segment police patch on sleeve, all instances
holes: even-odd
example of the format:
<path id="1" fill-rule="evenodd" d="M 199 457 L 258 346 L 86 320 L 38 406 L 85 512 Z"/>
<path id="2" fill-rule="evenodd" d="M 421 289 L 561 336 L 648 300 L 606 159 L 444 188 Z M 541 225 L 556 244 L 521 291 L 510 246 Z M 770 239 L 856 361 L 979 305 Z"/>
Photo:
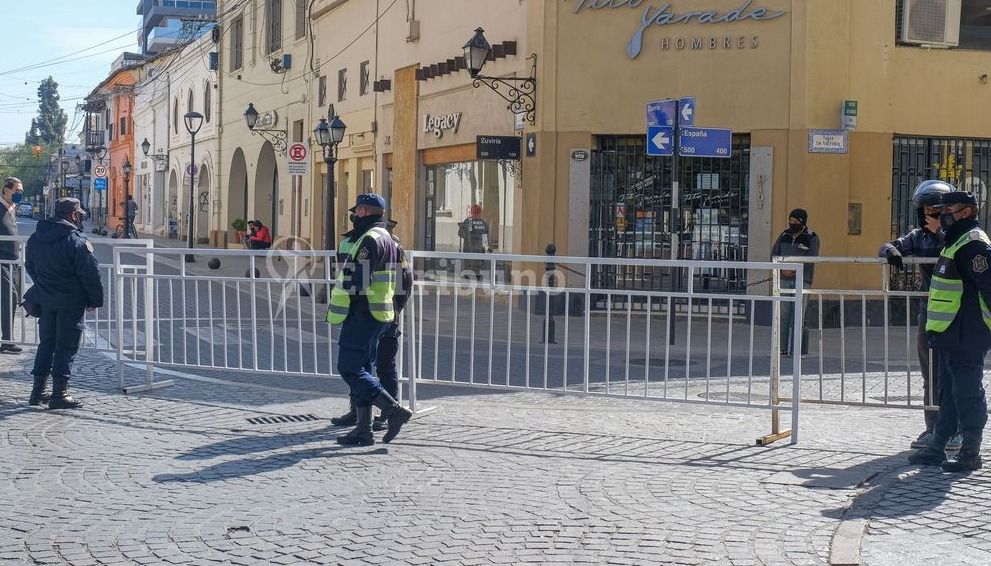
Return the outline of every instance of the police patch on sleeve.
<path id="1" fill-rule="evenodd" d="M 369 256 L 369 252 L 367 248 L 362 247 L 359 251 L 357 257 L 359 261 L 363 260 L 367 260 Z"/>
<path id="2" fill-rule="evenodd" d="M 85 240 L 84 244 L 87 249 L 90 253 L 94 253 L 94 247 L 92 243 L 88 240 Z"/>
<path id="3" fill-rule="evenodd" d="M 988 270 L 989 266 L 988 258 L 983 255 L 976 255 L 972 261 L 972 269 L 974 273 L 983 273 Z"/>

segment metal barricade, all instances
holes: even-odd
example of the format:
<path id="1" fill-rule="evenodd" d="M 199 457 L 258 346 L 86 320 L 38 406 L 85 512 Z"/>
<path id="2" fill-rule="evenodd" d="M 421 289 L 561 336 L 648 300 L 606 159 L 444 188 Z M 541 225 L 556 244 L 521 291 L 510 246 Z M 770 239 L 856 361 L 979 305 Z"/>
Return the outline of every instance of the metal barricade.
<path id="1" fill-rule="evenodd" d="M 844 405 L 923 409 L 936 409 L 933 398 L 924 398 L 924 390 L 933 391 L 925 384 L 920 359 L 928 350 L 918 324 L 918 312 L 925 307 L 926 293 L 918 291 L 920 265 L 935 263 L 935 258 L 904 258 L 907 271 L 893 270 L 884 259 L 876 257 L 781 257 L 773 261 L 815 265 L 817 280 L 846 281 L 846 284 L 807 287 L 800 292 L 807 302 L 805 322 L 809 337 L 800 397 L 802 402 Z M 780 288 L 776 280 L 772 294 L 794 296 L 795 291 Z"/>
<path id="2" fill-rule="evenodd" d="M 414 294 L 407 309 L 415 337 L 412 373 L 416 384 L 434 384 L 514 390 L 536 390 L 560 393 L 768 409 L 772 412 L 772 433 L 758 440 L 764 444 L 790 435 L 779 426 L 779 411 L 791 412 L 791 442 L 798 441 L 798 385 L 802 359 L 796 358 L 790 366 L 793 394 L 780 395 L 781 374 L 779 321 L 782 304 L 793 304 L 793 325 L 802 327 L 802 303 L 793 296 L 754 292 L 747 295 L 701 289 L 697 282 L 717 271 L 733 271 L 749 281 L 768 280 L 784 269 L 801 269 L 798 264 L 737 262 L 612 259 L 509 255 L 410 252 L 417 275 Z M 670 291 L 650 291 L 596 287 L 588 275 L 612 270 L 671 282 Z"/>

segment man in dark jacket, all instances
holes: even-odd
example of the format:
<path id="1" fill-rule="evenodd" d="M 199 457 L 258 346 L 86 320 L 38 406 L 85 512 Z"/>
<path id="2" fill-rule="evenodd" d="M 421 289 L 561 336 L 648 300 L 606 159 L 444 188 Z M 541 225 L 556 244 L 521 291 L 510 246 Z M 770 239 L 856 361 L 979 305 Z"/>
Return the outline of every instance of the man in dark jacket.
<path id="1" fill-rule="evenodd" d="M 772 256 L 778 257 L 783 256 L 789 257 L 802 256 L 814 257 L 819 255 L 820 243 L 818 236 L 807 227 L 808 213 L 803 209 L 793 209 L 789 215 L 788 220 L 789 227 L 777 239 L 772 249 Z M 782 327 L 780 339 L 782 355 L 791 355 L 791 349 L 794 342 L 793 328 L 794 310 L 794 303 L 786 303 L 782 313 Z M 814 278 L 815 265 L 807 262 L 803 267 L 803 288 L 810 288 Z M 796 285 L 796 274 L 782 269 L 781 284 L 782 289 L 794 289 Z M 807 353 L 807 330 L 802 329 L 802 354 Z"/>
<path id="2" fill-rule="evenodd" d="M 71 364 L 78 350 L 84 327 L 84 313 L 103 306 L 103 288 L 93 246 L 83 235 L 80 227 L 86 216 L 77 198 L 62 198 L 55 203 L 53 216 L 39 222 L 36 231 L 27 242 L 25 267 L 34 284 L 25 294 L 25 301 L 36 306 L 39 316 L 39 329 L 40 341 L 33 370 L 34 384 L 30 400 L 31 405 L 41 404 L 48 376 L 53 376 L 53 390 L 47 406 L 51 409 L 77 408 L 82 404 L 68 395 L 67 388 L 71 375 Z"/>
<path id="3" fill-rule="evenodd" d="M 908 457 L 912 464 L 939 465 L 947 472 L 975 471 L 983 466 L 980 450 L 984 428 L 988 420 L 986 395 L 983 385 L 984 360 L 991 345 L 991 241 L 978 224 L 978 203 L 973 193 L 956 191 L 942 195 L 940 206 L 940 221 L 945 243 L 932 277 L 927 308 L 927 330 L 930 343 L 937 351 L 940 377 L 939 414 L 929 445 Z M 956 459 L 947 461 L 945 451 L 948 441 L 959 430 L 962 436 L 962 445 Z"/>
<path id="4" fill-rule="evenodd" d="M 19 259 L 18 242 L 10 239 L 0 242 L 0 293 L 0 337 L 3 341 L 0 345 L 0 354 L 18 354 L 23 350 L 12 342 L 12 328 L 14 315 L 20 294 L 20 269 L 16 263 Z M 23 194 L 23 185 L 17 177 L 8 177 L 3 183 L 0 194 L 0 236 L 17 237 L 18 233 L 16 214 L 16 208 L 21 201 Z"/>

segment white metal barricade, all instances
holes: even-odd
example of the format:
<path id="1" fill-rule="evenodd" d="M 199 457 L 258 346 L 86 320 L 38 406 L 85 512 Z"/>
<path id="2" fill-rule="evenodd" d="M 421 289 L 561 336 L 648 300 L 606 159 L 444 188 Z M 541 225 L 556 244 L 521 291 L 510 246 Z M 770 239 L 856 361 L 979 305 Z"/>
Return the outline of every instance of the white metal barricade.
<path id="1" fill-rule="evenodd" d="M 817 269 L 814 285 L 801 291 L 807 303 L 805 325 L 809 338 L 800 398 L 804 402 L 845 405 L 922 409 L 936 408 L 933 399 L 924 397 L 925 384 L 920 360 L 928 349 L 919 333 L 918 312 L 925 309 L 926 292 L 918 292 L 922 265 L 935 263 L 935 258 L 904 258 L 907 269 L 902 272 L 891 267 L 879 257 L 782 257 L 775 261 L 813 265 Z M 794 291 L 774 286 L 773 294 L 794 295 Z M 825 279 L 847 284 L 820 284 Z"/>
<path id="2" fill-rule="evenodd" d="M 739 294 L 739 289 L 705 290 L 702 284 L 715 272 L 731 273 L 739 281 L 767 280 L 783 269 L 801 269 L 797 264 L 743 262 L 636 260 L 539 256 L 411 252 L 418 277 L 408 311 L 415 337 L 412 370 L 415 383 L 541 391 L 769 409 L 772 413 L 772 432 L 759 440 L 767 443 L 788 436 L 778 422 L 780 409 L 791 411 L 791 442 L 798 442 L 798 403 L 789 400 L 798 396 L 778 394 L 782 375 L 778 322 L 782 304 L 794 305 L 792 324 L 801 328 L 802 304 L 796 297 L 763 293 Z M 797 357 L 789 367 L 796 394 L 802 361 Z M 616 283 L 629 285 L 633 281 L 651 281 L 651 290 L 617 288 Z M 602 273 L 612 274 L 608 285 L 596 280 Z"/>

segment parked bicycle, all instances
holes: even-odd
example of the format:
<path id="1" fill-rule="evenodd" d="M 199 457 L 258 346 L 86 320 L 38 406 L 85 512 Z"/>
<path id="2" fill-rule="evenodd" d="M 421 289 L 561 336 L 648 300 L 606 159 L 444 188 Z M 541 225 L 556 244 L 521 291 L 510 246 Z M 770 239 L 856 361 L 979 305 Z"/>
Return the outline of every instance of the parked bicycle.
<path id="1" fill-rule="evenodd" d="M 133 222 L 127 222 L 122 216 L 121 218 L 122 222 L 118 225 L 115 231 L 115 237 L 121 239 L 127 238 L 128 239 L 137 239 L 138 235 L 135 228 Z M 125 232 L 125 226 L 127 226 L 128 233 L 125 237 L 124 230 Z"/>

